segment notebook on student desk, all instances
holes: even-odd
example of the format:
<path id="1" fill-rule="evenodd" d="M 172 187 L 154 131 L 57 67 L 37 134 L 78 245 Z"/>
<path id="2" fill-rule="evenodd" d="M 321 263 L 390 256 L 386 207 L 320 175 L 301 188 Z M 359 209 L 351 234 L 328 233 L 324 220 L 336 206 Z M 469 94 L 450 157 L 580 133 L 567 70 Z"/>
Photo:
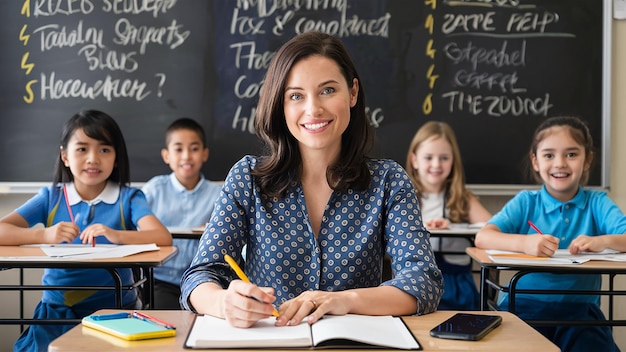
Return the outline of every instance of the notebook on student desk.
<path id="1" fill-rule="evenodd" d="M 175 336 L 176 332 L 175 328 L 168 328 L 156 322 L 151 322 L 146 319 L 139 318 L 129 313 L 113 313 L 115 314 L 95 315 L 87 316 L 82 319 L 82 325 L 117 337 L 126 340 L 138 340 L 158 338 L 169 337 Z M 110 316 L 100 320 L 99 317 L 104 317 Z"/>
<path id="2" fill-rule="evenodd" d="M 268 318 L 260 321 L 250 328 L 240 328 L 232 327 L 226 320 L 206 315 L 197 315 L 185 343 L 185 348 L 198 349 L 229 348 L 338 348 L 371 347 L 411 350 L 422 350 L 420 344 L 405 324 L 400 317 L 384 316 L 366 316 L 349 314 L 341 316 L 325 316 L 314 324 L 310 325 L 305 321 L 295 326 L 275 327 L 275 317 Z"/>

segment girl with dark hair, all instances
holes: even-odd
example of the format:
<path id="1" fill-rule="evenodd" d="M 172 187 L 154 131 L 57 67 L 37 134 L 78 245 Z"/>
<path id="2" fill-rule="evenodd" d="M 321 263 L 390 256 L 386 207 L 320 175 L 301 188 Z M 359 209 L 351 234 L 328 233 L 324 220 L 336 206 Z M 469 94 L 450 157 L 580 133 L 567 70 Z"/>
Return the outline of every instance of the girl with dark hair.
<path id="1" fill-rule="evenodd" d="M 51 186 L 42 188 L 39 193 L 17 209 L 0 220 L 0 245 L 47 244 L 71 243 L 78 244 L 94 244 L 97 238 L 98 244 L 130 244 L 153 243 L 160 245 L 171 245 L 171 236 L 168 231 L 152 213 L 142 192 L 129 186 L 129 161 L 123 136 L 116 122 L 104 112 L 89 110 L 74 115 L 64 126 L 54 180 Z M 78 319 L 104 308 L 115 308 L 115 293 L 111 290 L 92 291 L 80 290 L 46 290 L 34 313 L 34 319 Z M 115 286 L 114 279 L 106 269 L 45 269 L 42 280 L 45 286 Z M 14 351 L 46 351 L 50 342 L 72 327 L 71 325 L 35 325 L 28 326 L 14 346 Z M 137 294 L 134 290 L 128 290 L 122 297 L 123 306 L 129 308 L 139 308 Z M 131 268 L 116 269 L 124 287 L 134 283 Z M 32 227 L 41 223 L 45 227 Z"/>

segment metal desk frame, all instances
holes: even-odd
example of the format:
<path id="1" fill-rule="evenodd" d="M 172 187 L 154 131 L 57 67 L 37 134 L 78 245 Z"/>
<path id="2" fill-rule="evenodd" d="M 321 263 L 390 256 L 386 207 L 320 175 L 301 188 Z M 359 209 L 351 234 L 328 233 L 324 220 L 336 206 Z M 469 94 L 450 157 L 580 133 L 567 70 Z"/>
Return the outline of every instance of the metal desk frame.
<path id="1" fill-rule="evenodd" d="M 526 320 L 530 324 L 536 326 L 554 326 L 558 325 L 583 326 L 597 325 L 612 326 L 626 326 L 626 320 L 614 318 L 614 296 L 626 296 L 626 290 L 615 290 L 615 276 L 626 274 L 626 263 L 621 262 L 595 261 L 574 265 L 534 265 L 521 263 L 513 265 L 509 264 L 498 264 L 491 261 L 484 250 L 476 248 L 468 248 L 466 252 L 481 265 L 480 282 L 481 310 L 498 310 L 495 300 L 495 292 L 509 293 L 508 311 L 515 314 L 516 294 L 568 294 L 608 296 L 608 316 L 606 321 L 556 320 Z M 596 290 L 564 290 L 524 289 L 517 288 L 520 279 L 527 275 L 534 273 L 570 274 L 585 275 L 608 275 L 608 288 Z M 505 271 L 515 272 L 508 283 L 500 284 L 497 275 L 495 280 L 493 273 L 499 273 Z"/>
<path id="2" fill-rule="evenodd" d="M 35 260 L 27 258 L 32 255 L 37 256 L 43 253 L 39 248 L 33 247 L 28 248 L 17 246 L 0 246 L 0 269 L 5 270 L 19 269 L 19 284 L 0 284 L 0 291 L 19 291 L 19 318 L 0 318 L 0 325 L 20 325 L 22 330 L 26 324 L 46 325 L 61 324 L 78 324 L 81 319 L 42 319 L 24 318 L 24 291 L 64 290 L 115 290 L 115 304 L 117 308 L 122 308 L 122 295 L 125 290 L 138 289 L 144 308 L 154 307 L 154 285 L 153 268 L 162 264 L 176 254 L 176 247 L 162 247 L 157 254 L 150 252 L 144 252 L 121 258 L 90 260 L 73 260 L 54 258 L 47 260 Z M 46 268 L 63 268 L 67 269 L 78 268 L 105 269 L 114 280 L 114 286 L 59 286 L 38 284 L 34 285 L 24 285 L 24 269 L 44 269 Z M 129 285 L 123 285 L 120 275 L 116 272 L 116 268 L 131 268 L 136 276 L 134 284 Z M 9 259 L 2 259 L 10 257 L 6 253 L 14 253 L 19 250 L 20 255 L 25 256 L 25 260 L 15 260 L 15 254 Z"/>

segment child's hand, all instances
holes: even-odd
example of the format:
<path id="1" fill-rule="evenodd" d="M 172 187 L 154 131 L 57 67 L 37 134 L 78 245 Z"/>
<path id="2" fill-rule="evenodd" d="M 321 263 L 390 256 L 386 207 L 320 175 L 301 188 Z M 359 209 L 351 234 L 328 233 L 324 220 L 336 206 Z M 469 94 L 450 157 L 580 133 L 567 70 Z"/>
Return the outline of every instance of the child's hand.
<path id="1" fill-rule="evenodd" d="M 442 218 L 438 218 L 436 219 L 432 219 L 428 221 L 424 222 L 427 229 L 432 230 L 440 229 L 444 229 L 448 228 L 450 223 L 448 219 Z"/>
<path id="2" fill-rule="evenodd" d="M 536 234 L 526 236 L 524 246 L 524 253 L 536 256 L 549 257 L 553 256 L 555 252 L 558 248 L 559 240 L 558 238 L 548 234 Z"/>
<path id="3" fill-rule="evenodd" d="M 60 222 L 52 226 L 44 229 L 44 243 L 49 243 L 53 244 L 65 242 L 70 243 L 77 237 L 80 231 L 77 225 L 71 222 Z"/>
<path id="4" fill-rule="evenodd" d="M 102 224 L 93 224 L 84 229 L 80 236 L 83 244 L 92 244 L 95 238 L 99 236 L 104 236 L 112 243 L 120 243 L 121 241 L 117 232 L 114 230 Z"/>
<path id="5" fill-rule="evenodd" d="M 580 235 L 572 241 L 569 247 L 569 252 L 572 254 L 576 254 L 582 252 L 599 252 L 605 250 L 608 246 L 605 240 L 605 236 L 593 236 Z"/>

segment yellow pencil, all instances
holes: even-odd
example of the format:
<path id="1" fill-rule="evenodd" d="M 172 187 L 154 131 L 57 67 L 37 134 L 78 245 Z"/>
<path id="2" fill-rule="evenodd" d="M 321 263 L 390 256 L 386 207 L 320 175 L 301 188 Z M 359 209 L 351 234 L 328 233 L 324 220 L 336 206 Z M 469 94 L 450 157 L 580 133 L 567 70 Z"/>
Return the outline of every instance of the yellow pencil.
<path id="1" fill-rule="evenodd" d="M 245 282 L 250 283 L 250 282 L 249 278 L 245 275 L 244 271 L 241 269 L 233 258 L 227 254 L 226 255 L 225 253 L 224 258 L 226 261 L 235 272 L 240 279 Z M 273 312 L 272 313 L 273 316 L 279 316 L 279 312 L 274 308 Z M 255 297 L 250 297 L 257 300 L 259 300 Z"/>

